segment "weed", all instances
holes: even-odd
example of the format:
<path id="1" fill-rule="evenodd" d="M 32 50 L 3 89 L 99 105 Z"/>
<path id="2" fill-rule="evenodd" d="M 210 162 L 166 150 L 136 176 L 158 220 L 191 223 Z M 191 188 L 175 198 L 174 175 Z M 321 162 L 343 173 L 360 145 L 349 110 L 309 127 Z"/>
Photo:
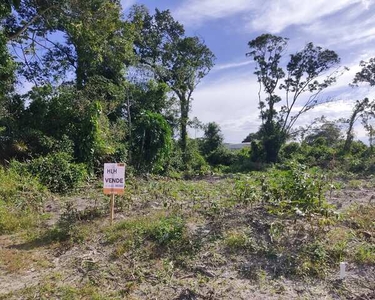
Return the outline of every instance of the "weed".
<path id="1" fill-rule="evenodd" d="M 260 179 L 261 190 L 261 197 L 264 202 L 270 204 L 273 209 L 269 210 L 275 213 L 282 212 L 293 212 L 301 216 L 308 215 L 315 212 L 325 212 L 326 203 L 324 194 L 327 188 L 327 183 L 324 175 L 317 169 L 313 169 L 307 170 L 306 166 L 298 164 L 291 163 L 288 170 L 282 170 L 272 169 L 267 175 L 263 175 Z"/>
<path id="2" fill-rule="evenodd" d="M 327 262 L 328 254 L 324 246 L 324 244 L 318 241 L 316 241 L 311 243 L 304 246 L 299 253 L 295 263 L 295 274 L 302 276 L 311 276 L 315 277 L 316 276 L 321 278 L 326 276 L 328 267 Z"/>
<path id="3" fill-rule="evenodd" d="M 18 273 L 25 270 L 33 268 L 44 268 L 50 266 L 50 262 L 45 257 L 38 253 L 33 253 L 29 251 L 23 251 L 15 249 L 0 249 L 0 264 L 7 272 L 12 273 Z"/>
<path id="4" fill-rule="evenodd" d="M 368 243 L 364 242 L 356 246 L 355 250 L 354 259 L 357 263 L 364 264 L 370 264 L 374 265 L 375 263 L 375 245 L 373 244 Z"/>
<path id="5" fill-rule="evenodd" d="M 174 215 L 167 215 L 163 213 L 147 216 L 146 216 L 124 221 L 118 224 L 113 228 L 107 229 L 107 238 L 108 242 L 113 243 L 120 241 L 124 241 L 117 248 L 115 252 L 116 257 L 130 250 L 139 250 L 142 245 L 144 250 L 147 250 L 148 246 L 151 246 L 151 251 L 155 253 L 157 248 L 161 248 L 166 253 L 170 253 L 175 255 L 182 254 L 187 251 L 191 251 L 193 246 L 186 230 L 186 226 L 185 222 L 181 217 Z M 178 249 L 178 252 L 173 252 Z"/>
<path id="6" fill-rule="evenodd" d="M 251 206 L 258 201 L 259 201 L 258 191 L 256 187 L 254 186 L 254 182 L 250 180 L 247 178 L 243 179 L 240 179 L 236 180 L 234 188 L 234 194 L 237 200 L 238 201 L 246 204 L 250 204 Z"/>
<path id="7" fill-rule="evenodd" d="M 11 206 L 6 205 L 0 201 L 0 234 L 12 233 L 17 231 L 26 229 L 31 228 L 35 228 L 39 223 L 39 217 L 40 217 L 37 213 L 26 210 L 25 211 L 21 211 Z"/>
<path id="8" fill-rule="evenodd" d="M 255 247 L 254 247 L 252 239 L 244 232 L 242 231 L 233 230 L 226 233 L 223 240 L 224 244 L 228 249 L 229 251 L 233 252 L 254 250 Z"/>
<path id="9" fill-rule="evenodd" d="M 347 184 L 348 187 L 354 189 L 361 189 L 363 185 L 363 184 L 361 180 L 357 180 L 353 179 L 354 180 L 350 180 Z"/>
<path id="10" fill-rule="evenodd" d="M 65 300 L 78 299 L 107 300 L 118 300 L 122 299 L 120 293 L 116 292 L 105 292 L 98 287 L 91 284 L 86 284 L 82 286 L 78 287 L 67 285 L 61 285 L 56 282 L 58 281 L 44 281 L 37 286 L 25 288 L 15 293 L 7 294 L 9 295 L 0 296 L 0 299 L 8 299 L 14 297 L 21 298 L 27 300 L 38 299 L 42 300 L 57 299 Z"/>

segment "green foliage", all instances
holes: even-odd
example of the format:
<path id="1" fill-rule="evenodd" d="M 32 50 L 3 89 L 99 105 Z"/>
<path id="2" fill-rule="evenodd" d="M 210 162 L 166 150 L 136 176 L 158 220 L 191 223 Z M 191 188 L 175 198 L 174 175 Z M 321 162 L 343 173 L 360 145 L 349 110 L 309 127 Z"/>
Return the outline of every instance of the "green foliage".
<path id="1" fill-rule="evenodd" d="M 246 55 L 253 58 L 256 64 L 256 69 L 254 73 L 257 77 L 266 98 L 260 100 L 259 107 L 262 124 L 257 135 L 260 139 L 265 152 L 265 158 L 266 162 L 277 162 L 280 149 L 285 142 L 294 124 L 301 114 L 314 107 L 317 103 L 317 95 L 323 90 L 335 82 L 337 74 L 334 73 L 323 80 L 319 81 L 318 78 L 332 67 L 338 64 L 340 60 L 337 54 L 333 51 L 314 46 L 312 43 L 308 43 L 304 49 L 294 54 L 290 55 L 290 59 L 285 71 L 281 66 L 280 62 L 287 47 L 287 39 L 270 34 L 263 34 L 248 43 L 251 51 Z M 305 91 L 311 94 L 307 101 L 295 115 L 292 115 L 292 111 L 300 97 Z M 279 88 L 285 90 L 286 94 L 285 102 L 278 111 L 275 106 L 283 99 L 275 92 Z M 286 73 L 289 77 L 282 81 Z"/>
<path id="2" fill-rule="evenodd" d="M 223 242 L 227 249 L 232 252 L 236 253 L 237 252 L 254 250 L 255 248 L 254 242 L 250 236 L 245 232 L 243 231 L 234 230 L 230 231 L 225 234 Z"/>
<path id="3" fill-rule="evenodd" d="M 6 169 L 0 166 L 0 234 L 9 233 L 20 230 L 34 227 L 39 222 L 39 214 L 43 203 L 47 196 L 46 188 L 41 185 L 37 179 L 32 177 L 14 164 L 10 168 Z"/>
<path id="4" fill-rule="evenodd" d="M 109 228 L 107 232 L 108 241 L 112 243 L 120 241 L 125 242 L 120 245 L 116 255 L 120 255 L 126 251 L 139 249 L 141 246 L 145 246 L 147 241 L 151 241 L 157 246 L 169 251 L 172 251 L 171 254 L 176 255 L 173 251 L 178 249 L 179 251 L 190 250 L 189 240 L 187 235 L 185 222 L 181 217 L 174 215 L 157 214 L 149 216 L 139 217 L 135 219 L 127 220 L 117 224 L 114 228 Z"/>
<path id="5" fill-rule="evenodd" d="M 9 53 L 7 47 L 7 42 L 3 32 L 0 27 L 0 102 L 1 104 L 4 100 L 5 95 L 9 92 L 15 80 L 14 73 L 16 68 L 16 64 Z M 1 5 L 0 7 L 0 18 L 1 16 Z M 1 118 L 1 113 L 0 116 Z"/>
<path id="6" fill-rule="evenodd" d="M 188 140 L 187 146 L 185 154 L 186 165 L 184 162 L 182 165 L 182 170 L 185 170 L 186 175 L 203 175 L 209 172 L 209 167 L 206 161 L 202 155 L 200 154 L 199 147 L 197 140 L 189 139 Z"/>
<path id="7" fill-rule="evenodd" d="M 222 136 L 221 130 L 218 124 L 214 122 L 210 122 L 205 126 L 204 131 L 204 136 L 202 142 L 201 149 L 202 147 L 202 152 L 204 155 L 208 155 L 212 152 L 216 150 L 221 146 L 222 146 L 223 138 L 223 134 Z"/>
<path id="8" fill-rule="evenodd" d="M 339 126 L 333 122 L 330 122 L 322 118 L 321 120 L 322 122 L 321 126 L 316 127 L 312 129 L 310 134 L 305 137 L 304 141 L 308 144 L 312 144 L 319 138 L 324 140 L 326 145 L 330 147 L 334 146 L 338 143 L 342 136 L 342 134 Z"/>
<path id="9" fill-rule="evenodd" d="M 11 166 L 7 169 L 3 167 L 0 167 L 0 200 L 4 201 L 22 209 L 25 208 L 36 210 L 40 207 L 43 201 L 46 196 L 46 190 L 44 186 L 35 178 L 34 178 L 28 173 L 23 170 L 18 163 L 12 162 Z"/>
<path id="10" fill-rule="evenodd" d="M 363 82 L 367 83 L 371 86 L 375 86 L 375 58 L 370 58 L 369 61 L 362 61 L 361 60 L 360 65 L 362 68 L 360 72 L 356 73 L 353 83 L 356 84 L 363 83 Z"/>
<path id="11" fill-rule="evenodd" d="M 145 172 L 149 171 L 154 172 L 159 172 L 163 171 L 166 165 L 166 161 L 170 153 L 172 144 L 172 132 L 169 125 L 161 114 L 145 111 L 136 120 L 132 135 L 133 159 L 138 170 Z"/>
<path id="12" fill-rule="evenodd" d="M 235 158 L 235 154 L 226 148 L 225 146 L 221 145 L 221 146 L 214 150 L 209 153 L 206 157 L 207 162 L 211 165 L 216 166 L 222 165 L 225 166 L 229 166 L 234 162 Z"/>
<path id="13" fill-rule="evenodd" d="M 226 149 L 223 144 L 223 136 L 220 129 L 219 125 L 214 122 L 209 122 L 204 128 L 204 136 L 199 142 L 200 150 L 203 155 L 206 159 L 209 164 L 213 166 L 217 166 L 222 165 L 228 166 L 233 162 L 234 158 L 233 153 Z"/>
<path id="14" fill-rule="evenodd" d="M 42 281 L 36 286 L 26 287 L 16 292 L 4 295 L 5 298 L 0 298 L 1 299 L 9 299 L 14 297 L 21 298 L 27 300 L 31 300 L 36 298 L 42 300 L 58 299 L 63 300 L 79 299 L 102 300 L 119 300 L 123 299 L 121 292 L 104 292 L 102 288 L 93 283 L 87 283 L 80 286 L 79 287 L 67 284 L 59 284 L 57 279 L 60 278 L 59 274 L 52 274 L 49 278 Z"/>
<path id="15" fill-rule="evenodd" d="M 47 230 L 43 234 L 39 239 L 40 241 L 49 242 L 65 242 L 72 245 L 76 243 L 82 243 L 89 234 L 92 229 L 86 228 L 79 223 L 79 221 L 85 221 L 91 218 L 101 216 L 101 213 L 95 209 L 90 211 L 79 211 L 75 209 L 72 202 L 67 202 L 58 221 L 52 228 Z"/>
<path id="16" fill-rule="evenodd" d="M 173 216 L 162 219 L 153 226 L 155 227 L 150 228 L 148 232 L 147 231 L 144 233 L 148 234 L 151 239 L 155 240 L 158 244 L 163 245 L 167 245 L 181 239 L 183 235 L 185 228 L 185 222 L 179 217 Z"/>
<path id="17" fill-rule="evenodd" d="M 355 261 L 361 264 L 370 264 L 375 265 L 375 245 L 373 244 L 368 243 L 364 242 L 356 247 L 354 257 Z"/>
<path id="18" fill-rule="evenodd" d="M 318 241 L 315 241 L 306 245 L 301 249 L 295 262 L 295 274 L 305 277 L 319 277 L 323 278 L 327 275 L 328 262 L 327 264 L 328 255 L 327 251 L 322 243 Z"/>
<path id="19" fill-rule="evenodd" d="M 255 202 L 259 201 L 259 190 L 255 184 L 255 183 L 256 182 L 248 177 L 246 178 L 241 179 L 241 178 L 236 180 L 235 183 L 234 190 L 234 194 L 237 200 L 237 201 L 242 202 L 246 204 L 250 203 L 251 207 Z"/>
<path id="20" fill-rule="evenodd" d="M 21 210 L 11 205 L 7 205 L 0 200 L 0 234 L 8 234 L 16 232 L 20 230 L 30 229 L 36 227 L 38 224 L 38 213 L 26 210 Z"/>
<path id="21" fill-rule="evenodd" d="M 259 156 L 256 156 L 260 153 L 259 152 L 257 147 L 252 147 L 251 149 L 246 147 L 245 147 L 240 150 L 233 151 L 232 154 L 232 163 L 229 169 L 230 171 L 235 173 L 239 172 L 246 173 L 252 171 L 260 171 L 264 170 L 267 166 L 267 165 L 259 161 Z M 252 142 L 252 145 L 257 144 L 256 142 Z"/>
<path id="22" fill-rule="evenodd" d="M 87 177 L 87 170 L 85 164 L 78 164 L 73 162 L 73 158 L 68 153 L 62 152 L 55 153 L 52 153 L 46 156 L 35 159 L 25 165 L 26 169 L 35 176 L 46 186 L 53 192 L 62 193 L 70 192 L 80 186 Z"/>
<path id="23" fill-rule="evenodd" d="M 139 25 L 139 32 L 135 41 L 135 50 L 142 65 L 146 66 L 151 70 L 158 81 L 166 83 L 179 99 L 180 117 L 179 123 L 180 131 L 180 144 L 183 156 L 184 163 L 186 166 L 188 161 L 187 154 L 187 127 L 189 119 L 189 113 L 191 106 L 192 94 L 201 79 L 207 75 L 213 66 L 215 56 L 199 37 L 186 37 L 184 28 L 179 22 L 175 21 L 168 10 L 164 11 L 160 11 L 156 8 L 155 14 L 151 15 L 145 7 L 139 6 L 134 8 L 131 14 L 132 22 Z"/>
<path id="24" fill-rule="evenodd" d="M 280 160 L 283 161 L 292 159 L 296 154 L 300 152 L 300 148 L 301 148 L 300 144 L 296 142 L 292 142 L 285 144 L 281 149 L 280 156 Z"/>
<path id="25" fill-rule="evenodd" d="M 325 198 L 325 193 L 328 184 L 323 174 L 317 169 L 312 169 L 308 170 L 306 166 L 298 164 L 291 163 L 286 170 L 282 170 L 272 169 L 267 175 L 260 178 L 261 186 L 261 196 L 264 201 L 273 205 L 276 210 L 287 211 L 293 211 L 298 214 L 301 214 L 317 212 L 323 212 L 326 205 Z"/>
<path id="26" fill-rule="evenodd" d="M 78 144 L 77 142 L 78 150 L 78 156 L 81 161 L 87 163 L 90 169 L 101 166 L 102 160 L 109 155 L 114 154 L 114 149 L 108 145 L 108 140 L 107 136 L 109 135 L 108 128 L 108 124 L 103 123 L 108 121 L 104 118 L 101 118 L 102 112 L 102 108 L 100 103 L 97 101 L 89 105 L 88 112 L 85 112 L 83 121 L 82 121 L 79 134 L 80 134 L 80 139 Z"/>

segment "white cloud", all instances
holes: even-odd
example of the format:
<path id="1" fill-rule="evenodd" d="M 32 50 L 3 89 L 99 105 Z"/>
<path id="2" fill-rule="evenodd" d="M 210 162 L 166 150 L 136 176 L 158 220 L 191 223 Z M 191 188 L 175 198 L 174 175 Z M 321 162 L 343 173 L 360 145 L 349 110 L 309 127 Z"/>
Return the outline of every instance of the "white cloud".
<path id="1" fill-rule="evenodd" d="M 124 11 L 129 8 L 134 4 L 136 3 L 136 0 L 121 0 L 121 4 L 123 11 Z"/>
<path id="2" fill-rule="evenodd" d="M 255 77 L 246 72 L 233 77 L 225 76 L 217 81 L 199 86 L 193 96 L 194 100 L 192 106 L 192 110 L 191 117 L 197 116 L 202 122 L 206 123 L 214 121 L 220 125 L 227 142 L 237 142 L 242 141 L 245 136 L 251 131 L 256 131 L 260 121 L 258 117 L 259 113 L 257 108 L 258 104 L 257 92 L 258 88 L 258 84 Z"/>
<path id="3" fill-rule="evenodd" d="M 247 19 L 245 27 L 251 31 L 255 30 L 272 32 L 273 33 L 279 33 L 289 26 L 293 25 L 310 24 L 328 15 L 333 14 L 354 4 L 357 4 L 354 10 L 364 10 L 369 8 L 372 3 L 368 1 L 358 0 L 337 0 L 333 1 L 319 0 L 312 1 L 308 0 L 233 0 L 229 1 L 217 0 L 186 0 L 175 12 L 176 17 L 183 23 L 192 27 L 197 27 L 210 20 L 220 19 L 235 16 L 239 16 Z"/>
<path id="4" fill-rule="evenodd" d="M 308 0 L 290 0 L 282 1 L 267 1 L 267 5 L 261 5 L 262 8 L 257 10 L 254 19 L 253 17 L 249 24 L 250 29 L 265 31 L 276 33 L 280 32 L 284 29 L 291 25 L 310 24 L 323 17 L 334 13 L 356 3 L 360 3 L 360 0 L 337 0 L 333 1 L 319 0 L 312 1 Z"/>
<path id="5" fill-rule="evenodd" d="M 223 74 L 217 81 L 205 83 L 199 86 L 193 96 L 194 100 L 192 104 L 192 108 L 191 119 L 195 116 L 200 120 L 205 123 L 214 121 L 220 125 L 226 142 L 237 143 L 241 142 L 248 133 L 257 131 L 260 124 L 258 105 L 258 84 L 255 76 L 249 71 L 243 71 L 235 74 Z M 330 87 L 321 97 L 322 101 L 333 96 L 332 102 L 319 105 L 301 116 L 295 126 L 307 125 L 314 119 L 324 115 L 331 120 L 342 118 L 349 118 L 356 99 L 362 99 L 367 96 L 371 97 L 375 97 L 375 90 L 365 86 L 357 88 L 352 88 L 348 86 L 355 74 L 360 68 L 356 65 L 352 65 L 351 70 L 346 73 L 338 80 L 337 85 Z M 360 124 L 355 128 L 358 138 L 367 141 L 365 132 Z M 307 97 L 302 97 L 298 103 L 302 103 Z M 295 107 L 294 112 L 298 111 L 299 107 Z"/>
<path id="6" fill-rule="evenodd" d="M 356 9 L 346 11 L 342 14 L 335 16 L 336 18 L 320 20 L 302 28 L 303 32 L 317 40 L 323 41 L 326 47 L 331 47 L 347 49 L 361 44 L 363 51 L 363 46 L 366 46 L 373 51 L 372 42 L 375 38 L 375 20 L 373 17 L 373 12 L 368 12 L 363 4 Z"/>
<path id="7" fill-rule="evenodd" d="M 16 85 L 16 92 L 20 94 L 25 94 L 32 90 L 33 86 L 34 88 L 34 83 L 33 83 L 29 81 L 24 80 L 22 81 Z"/>
<path id="8" fill-rule="evenodd" d="M 254 1 L 250 0 L 233 0 L 229 1 L 217 0 L 187 0 L 176 10 L 175 15 L 183 24 L 194 26 L 199 26 L 204 22 L 208 20 L 215 19 L 219 19 L 225 17 L 231 16 L 248 10 L 254 8 L 258 0 Z"/>
<path id="9" fill-rule="evenodd" d="M 253 61 L 249 60 L 247 61 L 240 62 L 236 63 L 232 63 L 222 64 L 215 65 L 212 71 L 219 71 L 231 69 L 246 66 L 253 63 Z"/>

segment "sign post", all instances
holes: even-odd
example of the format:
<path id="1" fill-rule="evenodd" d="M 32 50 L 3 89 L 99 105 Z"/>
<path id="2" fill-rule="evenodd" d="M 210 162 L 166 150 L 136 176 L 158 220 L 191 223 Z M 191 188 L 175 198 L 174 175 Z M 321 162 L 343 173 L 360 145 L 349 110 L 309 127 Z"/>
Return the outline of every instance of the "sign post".
<path id="1" fill-rule="evenodd" d="M 112 225 L 114 217 L 114 211 L 115 195 L 121 195 L 124 193 L 125 181 L 125 164 L 119 163 L 104 163 L 103 186 L 103 190 L 104 194 L 107 194 L 111 196 L 110 201 L 110 222 Z"/>

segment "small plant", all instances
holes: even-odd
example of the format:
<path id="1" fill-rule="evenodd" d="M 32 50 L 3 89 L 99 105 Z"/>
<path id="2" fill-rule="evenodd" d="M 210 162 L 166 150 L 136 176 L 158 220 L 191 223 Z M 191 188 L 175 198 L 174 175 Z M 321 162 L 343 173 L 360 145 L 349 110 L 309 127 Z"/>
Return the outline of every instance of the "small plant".
<path id="1" fill-rule="evenodd" d="M 166 250 L 174 255 L 180 254 L 186 250 L 190 252 L 192 245 L 186 230 L 185 222 L 180 216 L 172 215 L 157 214 L 155 215 L 140 217 L 122 222 L 118 224 L 113 228 L 109 228 L 107 232 L 107 238 L 110 243 L 114 243 L 119 241 L 123 241 L 120 246 L 117 247 L 116 256 L 118 256 L 129 250 L 136 250 L 140 249 L 142 245 L 146 245 L 147 242 L 151 242 L 155 246 Z M 176 250 L 180 253 L 172 253 Z"/>
<path id="2" fill-rule="evenodd" d="M 246 178 L 247 179 L 240 179 L 236 180 L 234 188 L 234 193 L 237 200 L 238 201 L 246 204 L 250 204 L 252 208 L 254 203 L 258 201 L 259 200 L 258 196 L 258 192 L 256 188 L 253 184 L 253 182 Z"/>
<path id="3" fill-rule="evenodd" d="M 295 272 L 297 275 L 306 276 L 316 276 L 322 278 L 326 276 L 327 272 L 328 265 L 327 264 L 328 254 L 323 244 L 319 241 L 315 241 L 302 247 L 300 251 L 294 264 Z"/>
<path id="4" fill-rule="evenodd" d="M 326 207 L 325 194 L 327 187 L 327 183 L 323 174 L 317 169 L 313 169 L 307 170 L 306 166 L 299 164 L 291 163 L 286 170 L 282 170 L 272 169 L 266 177 L 265 175 L 260 178 L 261 190 L 261 195 L 263 202 L 271 204 L 274 208 L 271 210 L 275 212 L 275 207 L 282 212 L 287 211 L 294 212 L 301 215 L 310 214 L 316 212 L 324 212 Z"/>
<path id="5" fill-rule="evenodd" d="M 181 239 L 183 235 L 185 227 L 184 221 L 180 217 L 172 216 L 171 217 L 161 218 L 153 227 L 149 228 L 149 232 L 145 232 L 150 238 L 154 240 L 160 245 L 167 245 Z"/>
<path id="6" fill-rule="evenodd" d="M 355 250 L 354 259 L 357 263 L 364 264 L 369 264 L 374 265 L 375 263 L 375 245 L 373 244 L 367 243 L 365 242 L 358 245 Z"/>
<path id="7" fill-rule="evenodd" d="M 45 239 L 55 241 L 62 242 L 69 241 L 73 243 L 79 243 L 83 241 L 86 235 L 80 227 L 76 223 L 81 220 L 82 213 L 78 212 L 74 207 L 72 203 L 68 202 L 65 207 L 65 209 L 60 217 L 60 218 L 55 227 L 50 230 L 46 234 Z"/>
<path id="8" fill-rule="evenodd" d="M 12 163 L 10 167 L 7 169 L 0 167 L 0 234 L 16 232 L 16 231 L 29 228 L 33 228 L 37 225 L 42 216 L 41 211 L 44 201 L 48 194 L 46 188 L 36 179 L 30 176 L 27 172 L 23 172 L 22 168 Z"/>
<path id="9" fill-rule="evenodd" d="M 250 237 L 244 232 L 240 231 L 229 231 L 225 236 L 223 241 L 225 246 L 232 252 L 242 251 L 252 249 L 252 241 Z"/>

